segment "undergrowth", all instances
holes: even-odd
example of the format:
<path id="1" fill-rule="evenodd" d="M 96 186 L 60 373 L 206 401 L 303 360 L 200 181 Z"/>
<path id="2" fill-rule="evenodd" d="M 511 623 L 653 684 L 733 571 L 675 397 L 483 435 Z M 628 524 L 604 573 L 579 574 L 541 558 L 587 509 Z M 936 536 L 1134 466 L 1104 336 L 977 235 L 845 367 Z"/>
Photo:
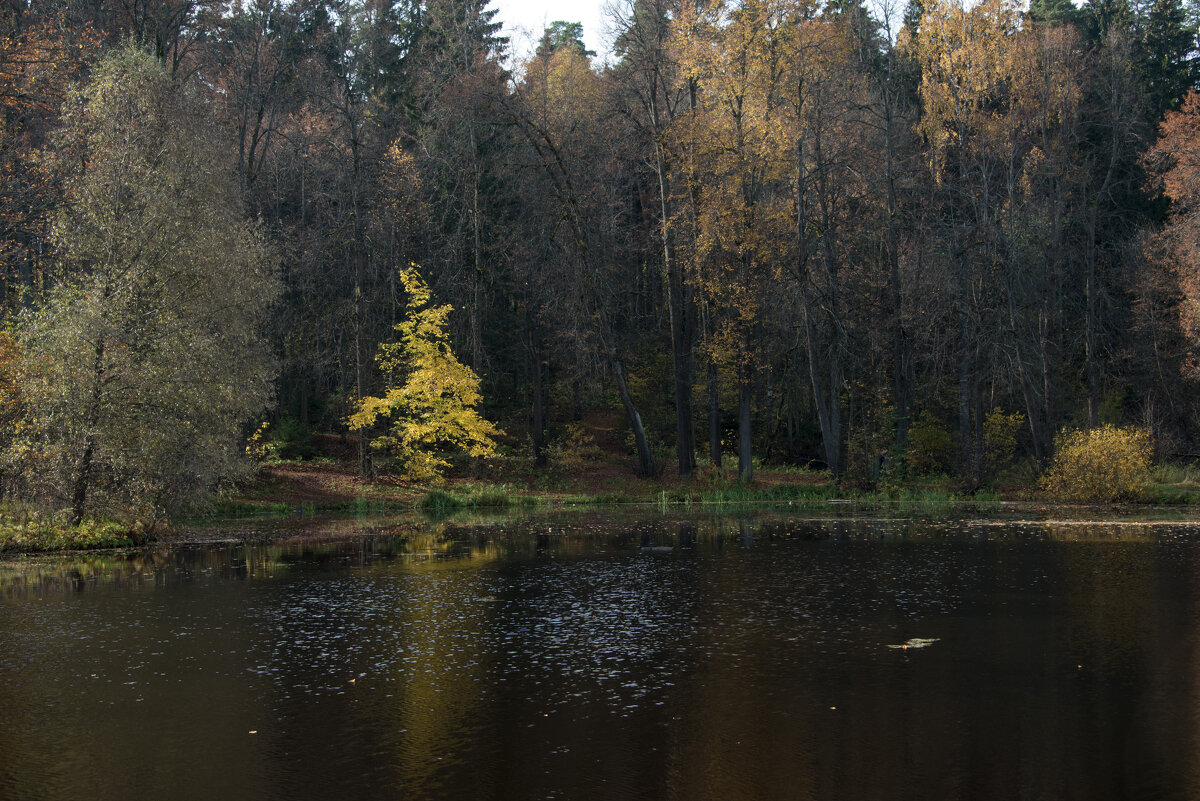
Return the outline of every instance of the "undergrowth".
<path id="1" fill-rule="evenodd" d="M 0 551 L 30 551 L 81 550 L 132 547 L 146 540 L 149 534 L 141 523 L 131 525 L 109 520 L 86 519 L 77 525 L 72 526 L 59 516 L 42 514 L 30 510 L 6 508 L 0 512 Z"/>

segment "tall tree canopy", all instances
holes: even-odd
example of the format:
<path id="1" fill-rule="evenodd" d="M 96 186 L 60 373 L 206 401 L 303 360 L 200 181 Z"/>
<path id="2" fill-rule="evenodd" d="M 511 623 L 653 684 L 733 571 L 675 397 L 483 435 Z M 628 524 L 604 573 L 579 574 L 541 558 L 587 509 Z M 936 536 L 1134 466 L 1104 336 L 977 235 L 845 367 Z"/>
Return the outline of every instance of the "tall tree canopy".
<path id="1" fill-rule="evenodd" d="M 8 455 L 11 475 L 27 488 L 25 492 L 69 507 L 72 519 L 132 509 L 152 519 L 203 497 L 239 461 L 241 424 L 266 407 L 272 396 L 273 361 L 261 332 L 278 289 L 273 256 L 259 231 L 244 219 L 232 162 L 216 145 L 214 131 L 191 85 L 173 83 L 159 61 L 136 45 L 127 45 L 110 52 L 93 70 L 92 79 L 68 97 L 62 126 L 46 155 L 63 184 L 63 201 L 53 219 L 53 237 L 61 255 L 60 281 L 40 306 L 17 321 L 26 417 Z"/>

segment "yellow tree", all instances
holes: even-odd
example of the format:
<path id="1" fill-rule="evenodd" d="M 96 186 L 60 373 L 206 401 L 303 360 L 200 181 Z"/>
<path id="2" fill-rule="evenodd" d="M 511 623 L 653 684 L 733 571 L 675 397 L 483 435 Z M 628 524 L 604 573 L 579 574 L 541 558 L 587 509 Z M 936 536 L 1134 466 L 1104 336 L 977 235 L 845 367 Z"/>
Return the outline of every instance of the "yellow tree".
<path id="1" fill-rule="evenodd" d="M 364 397 L 358 404 L 356 412 L 347 420 L 351 430 L 366 431 L 382 420 L 388 420 L 387 431 L 371 440 L 372 447 L 389 452 L 397 459 L 404 476 L 412 480 L 438 479 L 450 464 L 444 455 L 447 448 L 464 451 L 473 458 L 485 458 L 495 454 L 495 438 L 503 433 L 476 410 L 482 400 L 478 375 L 454 356 L 447 332 L 447 319 L 453 308 L 449 305 L 431 306 L 431 291 L 414 264 L 399 275 L 409 299 L 408 317 L 394 327 L 400 339 L 380 346 L 376 361 L 389 378 L 403 375 L 403 382 L 389 389 L 382 397 Z"/>
<path id="2" fill-rule="evenodd" d="M 921 129 L 928 141 L 935 175 L 942 177 L 956 165 L 947 163 L 947 158 L 958 156 L 960 173 L 968 169 L 963 159 L 978 135 L 983 133 L 993 103 L 1004 91 L 1004 79 L 1010 67 L 1009 48 L 1018 29 L 1020 7 L 1012 0 L 986 0 L 968 8 L 959 0 L 930 0 L 925 6 L 915 52 L 923 69 L 919 92 L 923 107 Z"/>
<path id="3" fill-rule="evenodd" d="M 779 257 L 779 224 L 785 209 L 778 194 L 769 190 L 780 182 L 784 169 L 780 107 L 779 12 L 771 3 L 750 0 L 740 3 L 684 4 L 671 42 L 680 64 L 680 80 L 688 82 L 693 108 L 673 124 L 673 139 L 685 180 L 681 183 L 688 197 L 681 200 L 694 239 L 681 255 L 689 260 L 710 317 L 706 332 L 710 363 L 721 357 L 732 360 L 737 374 L 739 476 L 752 481 L 751 402 L 760 355 L 758 347 L 764 285 Z"/>

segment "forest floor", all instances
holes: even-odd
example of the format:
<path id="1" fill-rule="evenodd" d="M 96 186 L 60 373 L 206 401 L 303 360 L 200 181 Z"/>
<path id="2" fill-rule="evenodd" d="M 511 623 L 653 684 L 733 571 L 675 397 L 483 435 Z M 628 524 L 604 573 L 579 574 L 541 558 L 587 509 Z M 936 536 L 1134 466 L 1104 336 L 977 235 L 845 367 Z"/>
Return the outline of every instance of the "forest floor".
<path id="1" fill-rule="evenodd" d="M 865 489 L 849 482 L 835 487 L 827 472 L 793 467 L 756 467 L 754 481 L 747 486 L 736 481 L 736 461 L 728 461 L 723 471 L 701 463 L 691 478 L 678 477 L 673 459 L 665 459 L 657 476 L 639 477 L 636 462 L 622 436 L 622 428 L 615 414 L 595 413 L 570 426 L 568 435 L 552 446 L 548 465 L 537 467 L 530 455 L 511 455 L 490 464 L 477 476 L 450 476 L 437 486 L 414 485 L 382 472 L 372 480 L 360 476 L 356 441 L 333 434 L 315 434 L 307 445 L 310 458 L 265 462 L 252 480 L 219 502 L 216 511 L 231 513 L 308 508 L 327 511 L 419 505 L 433 494 L 460 499 L 462 505 L 486 505 L 480 498 L 508 499 L 494 505 L 579 504 L 586 503 L 743 502 L 820 499 L 862 495 Z M 893 492 L 912 500 L 926 496 L 943 502 L 959 495 L 951 479 L 942 477 L 910 484 Z M 1031 486 L 1016 485 L 985 493 L 986 500 L 1029 497 Z"/>

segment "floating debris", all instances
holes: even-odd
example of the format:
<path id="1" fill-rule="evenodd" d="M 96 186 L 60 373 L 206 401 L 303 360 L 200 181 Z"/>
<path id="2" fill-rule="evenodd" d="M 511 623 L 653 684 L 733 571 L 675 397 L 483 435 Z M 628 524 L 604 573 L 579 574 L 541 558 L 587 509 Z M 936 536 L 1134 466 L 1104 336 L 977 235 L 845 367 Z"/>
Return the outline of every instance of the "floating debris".
<path id="1" fill-rule="evenodd" d="M 906 650 L 924 648 L 934 643 L 938 642 L 940 638 L 912 638 L 901 644 L 891 644 L 887 646 L 888 648 Z"/>

